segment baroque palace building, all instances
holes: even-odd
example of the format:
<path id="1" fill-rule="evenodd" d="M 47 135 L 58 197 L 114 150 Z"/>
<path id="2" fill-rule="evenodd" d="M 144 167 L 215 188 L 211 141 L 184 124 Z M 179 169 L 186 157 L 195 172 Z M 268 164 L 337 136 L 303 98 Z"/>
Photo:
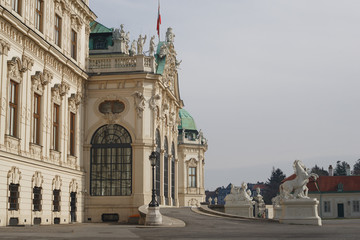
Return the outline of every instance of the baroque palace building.
<path id="1" fill-rule="evenodd" d="M 194 120 L 183 108 L 179 92 L 176 52 L 174 48 L 174 35 L 170 27 L 167 32 L 166 40 L 155 46 L 154 37 L 150 39 L 150 47 L 146 54 L 143 48 L 147 37 L 140 36 L 130 44 L 130 33 L 125 31 L 122 25 L 120 29 L 110 29 L 94 21 L 97 17 L 89 8 L 89 0 L 0 0 L 0 172 L 0 225 L 66 224 L 72 222 L 98 222 L 110 220 L 126 221 L 129 216 L 137 213 L 137 208 L 151 201 L 152 175 L 149 156 L 153 150 L 157 153 L 156 188 L 159 204 L 170 206 L 195 206 L 204 200 L 204 155 L 207 149 L 207 142 L 201 131 L 197 130 Z"/>

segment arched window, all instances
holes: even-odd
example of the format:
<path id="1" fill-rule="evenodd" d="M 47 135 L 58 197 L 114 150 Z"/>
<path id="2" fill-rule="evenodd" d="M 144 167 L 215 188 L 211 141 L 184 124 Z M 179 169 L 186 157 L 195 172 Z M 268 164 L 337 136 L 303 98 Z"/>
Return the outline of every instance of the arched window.
<path id="1" fill-rule="evenodd" d="M 168 142 L 167 137 L 165 137 L 164 142 L 164 189 L 165 203 L 166 205 L 168 204 L 169 190 L 168 192 L 169 182 L 169 171 L 168 154 Z"/>
<path id="2" fill-rule="evenodd" d="M 160 158 L 161 144 L 160 133 L 158 129 L 156 131 L 156 140 L 155 138 L 156 144 L 156 179 L 156 190 L 157 200 L 159 204 L 161 203 L 160 194 Z"/>
<path id="3" fill-rule="evenodd" d="M 172 142 L 171 155 L 172 155 L 171 164 L 171 197 L 173 201 L 173 205 L 175 205 L 175 147 L 174 142 Z"/>
<path id="4" fill-rule="evenodd" d="M 132 192 L 132 156 L 131 137 L 127 130 L 119 125 L 111 124 L 100 127 L 93 136 L 91 143 L 92 144 L 91 151 L 91 158 L 90 187 L 92 196 L 129 196 Z"/>

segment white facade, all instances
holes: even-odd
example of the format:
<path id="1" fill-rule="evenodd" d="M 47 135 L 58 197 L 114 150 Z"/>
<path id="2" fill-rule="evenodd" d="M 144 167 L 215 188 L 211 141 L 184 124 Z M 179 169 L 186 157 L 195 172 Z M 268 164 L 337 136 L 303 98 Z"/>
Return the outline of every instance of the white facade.
<path id="1" fill-rule="evenodd" d="M 320 218 L 337 218 L 341 217 L 348 218 L 360 218 L 360 192 L 345 193 L 337 192 L 332 193 L 327 193 L 319 194 L 309 193 L 309 197 L 316 198 L 320 201 L 318 210 Z"/>
<path id="2" fill-rule="evenodd" d="M 0 226 L 10 225 L 10 221 L 20 224 L 32 224 L 41 217 L 41 224 L 51 224 L 58 221 L 62 223 L 71 223 L 70 210 L 70 192 L 76 193 L 76 209 L 73 207 L 73 221 L 82 221 L 83 209 L 82 193 L 84 178 L 84 173 L 82 169 L 82 142 L 80 118 L 83 111 L 81 101 L 84 81 L 88 78 L 85 68 L 88 51 L 87 47 L 89 32 L 89 22 L 96 17 L 83 1 L 66 1 L 62 0 L 40 1 L 38 7 L 39 15 L 36 15 L 36 1 L 29 1 L 1 0 L 0 31 L 0 94 L 1 104 L 0 127 Z M 55 103 L 59 106 L 59 121 L 57 141 L 57 149 L 54 148 L 53 116 Z M 10 193 L 9 184 L 18 185 L 17 210 L 11 210 L 9 201 Z M 69 142 L 70 131 L 69 126 L 71 112 L 75 114 L 76 120 L 73 138 L 75 142 L 71 154 Z M 41 206 L 39 211 L 34 211 L 34 187 L 41 187 L 41 194 L 40 198 Z M 53 211 L 53 189 L 60 189 L 60 211 Z M 55 14 L 61 19 L 59 27 L 61 31 L 58 44 L 55 44 Z M 35 132 L 35 93 L 39 98 L 38 113 L 39 119 L 39 131 Z M 71 49 L 71 29 L 76 33 L 76 52 L 72 56 Z M 14 114 L 10 118 L 11 105 L 11 94 L 16 104 Z M 10 84 L 16 85 L 16 95 L 10 91 Z"/>

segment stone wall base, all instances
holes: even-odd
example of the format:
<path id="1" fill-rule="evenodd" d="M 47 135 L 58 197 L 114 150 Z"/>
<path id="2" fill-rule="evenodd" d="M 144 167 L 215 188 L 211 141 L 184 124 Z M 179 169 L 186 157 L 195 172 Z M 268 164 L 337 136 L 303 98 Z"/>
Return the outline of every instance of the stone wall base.
<path id="1" fill-rule="evenodd" d="M 282 210 L 280 219 L 279 220 L 280 223 L 289 224 L 313 225 L 321 226 L 322 224 L 321 218 L 318 215 L 318 206 L 319 202 L 315 199 L 292 199 L 288 200 L 282 200 L 281 203 Z"/>
<path id="2" fill-rule="evenodd" d="M 252 205 L 248 205 L 230 206 L 226 206 L 225 204 L 225 213 L 229 214 L 238 215 L 243 217 L 247 217 L 252 218 L 253 216 L 253 207 Z"/>

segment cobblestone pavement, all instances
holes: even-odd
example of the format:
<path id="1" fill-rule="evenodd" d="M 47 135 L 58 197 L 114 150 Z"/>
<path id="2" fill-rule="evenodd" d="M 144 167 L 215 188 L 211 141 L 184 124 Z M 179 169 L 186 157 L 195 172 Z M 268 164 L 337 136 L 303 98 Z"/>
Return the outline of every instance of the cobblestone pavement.
<path id="1" fill-rule="evenodd" d="M 183 220 L 186 223 L 186 227 L 178 228 L 150 227 L 131 225 L 103 224 L 77 224 L 63 225 L 41 226 L 17 227 L 0 227 L 0 239 L 175 239 L 179 240 L 184 239 L 360 239 L 360 219 L 323 220 L 323 226 L 319 227 L 315 226 L 289 225 L 285 225 L 272 222 L 242 220 L 202 215 L 194 212 L 189 208 L 165 208 L 160 211 L 165 215 Z"/>

